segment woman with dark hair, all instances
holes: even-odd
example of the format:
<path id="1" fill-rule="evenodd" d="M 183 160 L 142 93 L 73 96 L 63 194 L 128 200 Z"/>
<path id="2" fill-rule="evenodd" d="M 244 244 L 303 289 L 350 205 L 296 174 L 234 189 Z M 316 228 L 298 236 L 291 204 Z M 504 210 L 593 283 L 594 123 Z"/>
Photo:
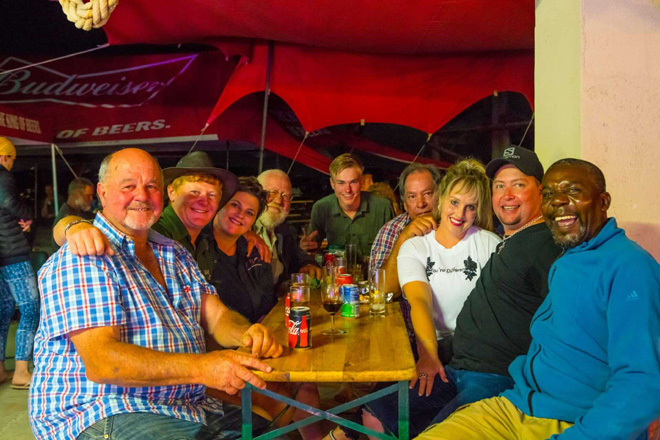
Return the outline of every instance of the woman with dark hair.
<path id="1" fill-rule="evenodd" d="M 224 304 L 245 317 L 252 323 L 258 322 L 273 308 L 277 301 L 275 294 L 271 266 L 262 260 L 256 248 L 247 256 L 247 242 L 243 235 L 252 228 L 254 223 L 267 205 L 267 195 L 255 177 L 240 177 L 238 190 L 214 218 L 212 234 L 214 240 L 209 240 L 214 254 L 214 265 L 211 280 Z"/>
<path id="2" fill-rule="evenodd" d="M 211 280 L 224 304 L 245 317 L 252 323 L 260 321 L 277 303 L 271 266 L 262 260 L 256 248 L 247 256 L 247 241 L 242 235 L 250 229 L 267 206 L 268 194 L 254 177 L 240 177 L 238 189 L 234 195 L 218 213 L 213 222 L 213 236 L 215 243 L 210 239 L 215 264 Z M 261 395 L 255 395 L 253 403 L 265 411 L 264 416 L 271 419 L 277 418 L 276 425 L 283 426 L 292 420 L 297 421 L 310 415 Z M 314 384 L 310 383 L 299 384 L 295 383 L 284 384 L 268 383 L 268 389 L 281 393 L 318 408 L 319 402 L 318 392 Z M 317 424 L 299 428 L 303 439 L 319 439 L 322 432 Z M 240 405 L 235 396 L 230 396 L 216 390 L 209 390 L 209 394 Z M 214 347 L 207 342 L 207 348 Z"/>

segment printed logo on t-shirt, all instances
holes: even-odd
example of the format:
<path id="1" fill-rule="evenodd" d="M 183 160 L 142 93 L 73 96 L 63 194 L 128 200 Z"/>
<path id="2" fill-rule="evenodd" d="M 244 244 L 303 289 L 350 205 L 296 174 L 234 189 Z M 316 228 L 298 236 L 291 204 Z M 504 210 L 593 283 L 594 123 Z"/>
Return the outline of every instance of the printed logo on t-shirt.
<path id="1" fill-rule="evenodd" d="M 426 272 L 427 278 L 436 273 L 447 273 L 449 274 L 457 272 L 462 272 L 466 275 L 466 279 L 471 281 L 477 274 L 477 265 L 469 255 L 465 261 L 464 259 L 464 267 L 454 268 L 434 268 L 436 263 L 432 261 L 430 257 L 427 257 L 426 268 Z"/>

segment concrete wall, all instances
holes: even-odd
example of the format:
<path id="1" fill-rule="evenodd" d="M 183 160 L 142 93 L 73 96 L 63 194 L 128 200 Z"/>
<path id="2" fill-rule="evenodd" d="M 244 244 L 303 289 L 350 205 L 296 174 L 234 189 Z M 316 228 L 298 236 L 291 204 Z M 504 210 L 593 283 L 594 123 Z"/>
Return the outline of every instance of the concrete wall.
<path id="1" fill-rule="evenodd" d="M 596 163 L 604 172 L 612 198 L 611 214 L 627 231 L 628 235 L 654 255 L 660 262 L 660 0 L 538 0 L 536 11 L 536 149 L 546 167 L 559 158 L 573 156 Z"/>

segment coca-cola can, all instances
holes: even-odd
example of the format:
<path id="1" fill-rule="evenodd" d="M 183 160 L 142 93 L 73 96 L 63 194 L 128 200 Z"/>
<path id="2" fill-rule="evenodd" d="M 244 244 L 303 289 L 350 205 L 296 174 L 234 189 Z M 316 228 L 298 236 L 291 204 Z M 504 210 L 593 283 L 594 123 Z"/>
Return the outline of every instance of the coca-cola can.
<path id="1" fill-rule="evenodd" d="M 326 266 L 332 266 L 334 265 L 335 257 L 336 257 L 335 254 L 329 252 L 323 255 L 323 265 Z"/>
<path id="2" fill-rule="evenodd" d="M 336 284 L 338 285 L 353 284 L 353 276 L 350 274 L 338 274 L 336 278 Z"/>
<path id="3" fill-rule="evenodd" d="M 291 308 L 289 315 L 289 323 L 288 327 L 289 337 L 289 347 L 296 349 L 304 349 L 312 347 L 311 322 L 311 313 L 309 307 L 297 306 Z"/>
<path id="4" fill-rule="evenodd" d="M 285 309 L 284 307 L 285 313 L 285 324 L 288 328 L 289 327 L 290 303 L 290 294 L 288 291 L 285 296 Z"/>

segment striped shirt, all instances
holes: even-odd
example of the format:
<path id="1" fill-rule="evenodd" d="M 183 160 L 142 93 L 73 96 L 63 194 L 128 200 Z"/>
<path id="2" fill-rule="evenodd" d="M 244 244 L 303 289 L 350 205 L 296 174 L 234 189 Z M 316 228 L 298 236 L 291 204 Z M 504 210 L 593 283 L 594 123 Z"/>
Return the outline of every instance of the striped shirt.
<path id="1" fill-rule="evenodd" d="M 77 330 L 108 326 L 119 326 L 121 341 L 168 353 L 205 353 L 204 335 L 201 326 L 201 294 L 216 294 L 213 287 L 207 284 L 190 254 L 183 246 L 153 231 L 149 231 L 148 242 L 156 257 L 167 287 L 167 292 L 136 258 L 134 242 L 114 227 L 99 212 L 94 223 L 108 238 L 115 252 L 114 256 L 76 257 L 66 244 L 45 263 L 38 276 L 41 295 L 41 320 L 35 339 L 35 365 L 29 397 L 29 417 L 34 434 L 38 439 L 74 438 L 94 423 L 115 414 L 135 412 L 146 412 L 164 415 L 199 423 L 205 422 L 205 411 L 222 412 L 221 403 L 207 400 L 203 384 L 141 387 L 124 387 L 97 383 L 87 380 L 85 366 L 67 334 Z"/>

